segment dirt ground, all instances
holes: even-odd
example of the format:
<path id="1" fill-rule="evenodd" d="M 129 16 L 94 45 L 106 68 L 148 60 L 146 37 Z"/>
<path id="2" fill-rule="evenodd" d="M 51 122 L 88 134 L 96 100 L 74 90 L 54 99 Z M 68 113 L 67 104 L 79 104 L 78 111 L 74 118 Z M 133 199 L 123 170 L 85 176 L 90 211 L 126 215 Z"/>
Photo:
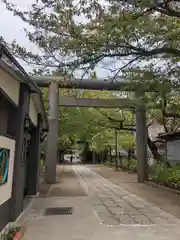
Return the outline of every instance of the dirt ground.
<path id="1" fill-rule="evenodd" d="M 180 192 L 166 188 L 162 187 L 157 187 L 151 186 L 148 184 L 141 184 L 137 182 L 137 175 L 133 173 L 130 173 L 120 170 L 117 171 L 109 167 L 103 166 L 91 166 L 91 168 L 94 172 L 99 174 L 103 177 L 116 184 L 120 186 L 126 190 L 152 203 L 153 203 L 163 210 L 174 215 L 175 216 L 180 218 Z"/>

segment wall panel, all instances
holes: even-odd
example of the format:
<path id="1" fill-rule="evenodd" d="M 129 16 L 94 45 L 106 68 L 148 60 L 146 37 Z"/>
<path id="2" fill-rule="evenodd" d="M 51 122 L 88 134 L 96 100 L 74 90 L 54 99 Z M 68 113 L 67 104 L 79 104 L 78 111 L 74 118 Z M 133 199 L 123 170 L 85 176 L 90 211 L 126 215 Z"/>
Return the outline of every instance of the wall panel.
<path id="1" fill-rule="evenodd" d="M 32 95 L 31 94 L 30 100 L 29 115 L 30 118 L 34 125 L 37 126 L 37 110 L 34 102 L 33 99 Z"/>
<path id="2" fill-rule="evenodd" d="M 0 87 L 16 105 L 18 106 L 19 101 L 19 97 L 20 83 L 13 78 L 7 73 L 0 68 Z"/>
<path id="3" fill-rule="evenodd" d="M 8 179 L 6 183 L 1 185 L 0 183 L 0 205 L 1 205 L 11 198 L 12 186 L 13 173 L 14 167 L 14 163 L 15 145 L 15 140 L 8 138 L 4 136 L 0 136 L 0 148 L 6 148 L 10 150 L 9 161 Z"/>

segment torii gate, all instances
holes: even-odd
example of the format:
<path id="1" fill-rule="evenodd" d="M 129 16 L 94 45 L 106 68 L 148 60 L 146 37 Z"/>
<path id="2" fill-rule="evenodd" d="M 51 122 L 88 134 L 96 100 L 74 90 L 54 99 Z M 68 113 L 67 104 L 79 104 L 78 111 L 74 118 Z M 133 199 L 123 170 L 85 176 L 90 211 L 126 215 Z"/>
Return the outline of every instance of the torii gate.
<path id="1" fill-rule="evenodd" d="M 147 158 L 147 137 L 146 116 L 146 112 L 145 105 L 143 105 L 139 99 L 144 92 L 149 90 L 147 85 L 143 84 L 133 84 L 129 82 L 103 80 L 98 80 L 94 81 L 87 79 L 83 80 L 77 79 L 70 80 L 66 82 L 63 82 L 60 77 L 42 76 L 34 76 L 30 78 L 40 87 L 48 87 L 49 93 L 49 105 L 48 116 L 49 130 L 47 138 L 46 156 L 45 163 L 45 182 L 53 185 L 56 181 L 56 170 L 57 160 L 58 142 L 58 138 L 59 106 L 80 107 L 91 107 L 114 108 L 131 108 L 135 109 L 136 115 L 136 144 L 137 162 L 137 166 L 138 182 L 143 182 L 147 179 L 148 175 Z M 92 90 L 127 91 L 136 93 L 136 101 L 124 98 L 125 99 L 100 99 L 78 98 L 59 96 L 59 88 L 68 88 L 85 89 Z"/>

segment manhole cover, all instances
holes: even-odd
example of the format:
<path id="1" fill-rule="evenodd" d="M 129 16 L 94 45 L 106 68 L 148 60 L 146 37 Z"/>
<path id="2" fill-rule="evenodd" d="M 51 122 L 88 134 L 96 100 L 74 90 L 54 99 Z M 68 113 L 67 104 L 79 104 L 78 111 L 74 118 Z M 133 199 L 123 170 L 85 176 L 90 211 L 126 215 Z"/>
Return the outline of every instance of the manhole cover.
<path id="1" fill-rule="evenodd" d="M 71 207 L 57 207 L 55 208 L 47 208 L 44 213 L 45 216 L 52 215 L 71 215 L 73 211 L 73 208 Z"/>

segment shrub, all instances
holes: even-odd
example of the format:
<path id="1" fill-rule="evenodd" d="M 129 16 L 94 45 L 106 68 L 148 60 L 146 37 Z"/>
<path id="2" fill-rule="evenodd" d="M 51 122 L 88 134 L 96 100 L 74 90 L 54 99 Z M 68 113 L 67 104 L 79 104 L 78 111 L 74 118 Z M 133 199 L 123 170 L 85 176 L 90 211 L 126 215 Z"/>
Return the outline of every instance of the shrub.
<path id="1" fill-rule="evenodd" d="M 173 167 L 168 167 L 164 164 L 156 164 L 156 165 L 153 172 L 152 170 L 152 176 L 151 174 L 152 179 L 160 180 L 162 182 L 167 183 L 171 183 L 176 186 L 180 186 L 180 166 L 176 165 L 172 166 Z"/>
<path id="2" fill-rule="evenodd" d="M 170 167 L 167 164 L 163 163 L 156 163 L 154 164 L 149 166 L 149 174 L 151 179 L 157 180 L 165 184 L 166 182 L 167 184 L 169 183 L 176 187 L 180 186 L 180 165 L 174 165 Z M 131 159 L 129 162 L 127 159 L 122 159 L 122 162 L 123 168 L 128 169 L 131 171 L 136 171 L 137 166 L 137 162 L 135 159 Z"/>
<path id="3" fill-rule="evenodd" d="M 0 240 L 13 240 L 14 237 L 17 231 L 18 232 L 20 229 L 20 227 L 14 227 L 10 229 L 8 233 L 1 235 L 0 236 Z"/>
<path id="4" fill-rule="evenodd" d="M 132 171 L 136 171 L 137 163 L 138 162 L 134 159 L 132 159 L 128 161 L 127 159 L 123 159 L 122 162 L 123 167 Z"/>

